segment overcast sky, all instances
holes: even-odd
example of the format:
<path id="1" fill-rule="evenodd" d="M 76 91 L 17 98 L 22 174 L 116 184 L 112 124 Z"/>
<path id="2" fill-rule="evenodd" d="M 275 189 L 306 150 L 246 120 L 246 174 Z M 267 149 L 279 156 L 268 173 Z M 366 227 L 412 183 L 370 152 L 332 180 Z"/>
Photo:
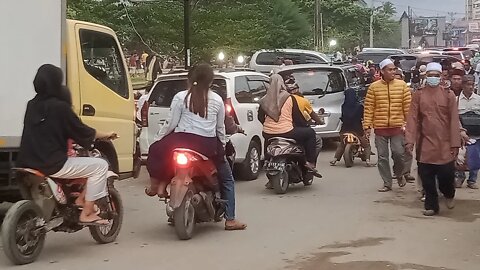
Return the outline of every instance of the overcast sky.
<path id="1" fill-rule="evenodd" d="M 407 11 L 407 6 L 411 6 L 417 16 L 437 16 L 435 15 L 445 16 L 449 17 L 447 12 L 455 12 L 460 13 L 455 16 L 458 17 L 465 17 L 465 0 L 388 0 L 396 5 L 399 16 L 404 12 L 402 11 Z M 375 0 L 375 5 L 380 5 L 382 1 Z M 371 4 L 371 0 L 366 0 L 367 3 Z"/>

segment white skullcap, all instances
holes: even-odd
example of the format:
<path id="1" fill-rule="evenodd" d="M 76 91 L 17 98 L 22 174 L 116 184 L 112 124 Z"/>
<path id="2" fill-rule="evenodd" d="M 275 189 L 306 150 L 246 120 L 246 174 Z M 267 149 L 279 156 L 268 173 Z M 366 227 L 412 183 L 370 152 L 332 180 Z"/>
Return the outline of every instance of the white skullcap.
<path id="1" fill-rule="evenodd" d="M 394 65 L 393 61 L 389 59 L 387 59 L 383 60 L 381 63 L 380 61 L 379 67 L 380 65 L 380 69 L 384 69 L 386 66 L 391 64 Z"/>
<path id="2" fill-rule="evenodd" d="M 427 68 L 426 65 L 421 65 L 419 69 L 420 72 L 426 72 Z"/>
<path id="3" fill-rule="evenodd" d="M 441 73 L 442 73 L 442 68 L 441 64 L 434 62 L 427 64 L 426 72 L 435 71 Z"/>

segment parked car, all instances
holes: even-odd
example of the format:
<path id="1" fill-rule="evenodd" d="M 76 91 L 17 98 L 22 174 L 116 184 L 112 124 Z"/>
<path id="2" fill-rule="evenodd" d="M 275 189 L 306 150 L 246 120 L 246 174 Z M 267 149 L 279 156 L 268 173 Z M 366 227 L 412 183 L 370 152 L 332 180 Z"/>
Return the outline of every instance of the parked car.
<path id="1" fill-rule="evenodd" d="M 444 63 L 448 65 L 459 61 L 457 58 L 447 55 L 430 54 L 422 53 L 418 53 L 416 54 L 395 55 L 389 56 L 392 60 L 400 62 L 400 67 L 403 71 L 405 75 L 405 81 L 410 82 L 412 78 L 412 68 L 417 67 L 421 65 L 426 65 L 431 62 Z"/>
<path id="2" fill-rule="evenodd" d="M 261 73 L 246 71 L 216 71 L 212 88 L 215 91 L 227 93 L 226 112 L 233 116 L 236 121 L 244 129 L 245 134 L 235 134 L 230 137 L 236 151 L 236 169 L 242 174 L 241 177 L 248 180 L 252 180 L 257 178 L 259 174 L 261 166 L 263 143 L 262 130 L 263 126 L 259 121 L 257 116 L 259 106 L 258 101 L 264 96 L 269 85 L 269 77 Z M 170 105 L 175 94 L 186 89 L 187 89 L 187 72 L 182 73 L 163 75 L 158 78 L 148 96 L 148 101 L 142 106 L 142 131 L 140 141 L 141 154 L 144 159 L 148 156 L 148 150 L 150 146 L 154 141 L 156 135 L 167 119 Z"/>
<path id="3" fill-rule="evenodd" d="M 338 138 L 341 126 L 341 107 L 344 101 L 344 91 L 349 88 L 356 89 L 358 96 L 363 99 L 366 94 L 367 87 L 364 79 L 363 74 L 359 74 L 354 66 L 350 64 L 346 65 L 334 65 L 319 64 L 315 65 L 308 65 L 288 66 L 282 69 L 279 73 L 284 79 L 293 77 L 299 86 L 301 91 L 305 98 L 309 100 L 316 112 L 323 108 L 324 113 L 319 115 L 325 119 L 325 124 L 314 127 L 314 130 L 324 138 Z"/>
<path id="4" fill-rule="evenodd" d="M 362 52 L 358 53 L 357 58 L 360 62 L 366 63 L 368 61 L 372 61 L 377 65 L 382 61 L 392 55 L 401 55 L 406 53 L 402 50 L 397 49 L 377 48 L 364 48 Z"/>
<path id="5" fill-rule="evenodd" d="M 292 60 L 294 65 L 305 64 L 322 64 L 329 63 L 330 59 L 325 54 L 314 51 L 294 49 L 279 49 L 275 50 L 262 50 L 255 52 L 250 61 L 250 68 L 258 72 L 269 74 L 274 68 L 278 68 L 281 64 L 279 60 L 286 59 Z"/>
<path id="6" fill-rule="evenodd" d="M 443 49 L 443 54 L 453 56 L 461 60 L 465 60 L 472 59 L 474 56 L 474 49 L 467 47 L 449 47 L 451 48 L 447 48 Z"/>

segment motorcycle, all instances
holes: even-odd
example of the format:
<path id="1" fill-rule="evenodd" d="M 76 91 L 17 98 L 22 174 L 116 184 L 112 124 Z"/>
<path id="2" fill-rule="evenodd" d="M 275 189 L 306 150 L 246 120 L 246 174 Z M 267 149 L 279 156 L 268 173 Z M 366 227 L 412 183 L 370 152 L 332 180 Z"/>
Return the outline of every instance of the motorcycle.
<path id="1" fill-rule="evenodd" d="M 3 250 L 12 263 L 19 265 L 31 263 L 36 260 L 43 248 L 47 231 L 74 233 L 88 226 L 91 235 L 96 242 L 103 244 L 115 241 L 120 231 L 123 219 L 123 207 L 120 195 L 114 186 L 114 182 L 119 176 L 109 170 L 107 183 L 108 195 L 96 202 L 100 212 L 99 216 L 110 221 L 107 225 L 84 226 L 79 224 L 81 208 L 74 203 L 85 187 L 87 179 L 55 179 L 29 168 L 14 168 L 18 183 L 23 199 L 14 204 L 7 212 L 3 223 L 1 232 L 3 244 Z M 103 158 L 101 153 L 95 149 L 88 151 L 76 145 L 74 149 L 77 156 L 86 156 L 98 158 Z"/>
<path id="2" fill-rule="evenodd" d="M 314 176 L 312 172 L 306 169 L 305 165 L 306 163 L 304 148 L 296 144 L 296 140 L 278 137 L 268 139 L 268 145 L 266 151 L 270 158 L 265 166 L 266 174 L 274 190 L 278 194 L 286 194 L 290 184 L 302 183 L 306 186 L 312 185 Z"/>
<path id="3" fill-rule="evenodd" d="M 225 210 L 225 205 L 226 201 L 220 199 L 219 186 L 216 167 L 214 163 L 202 154 L 186 148 L 178 148 L 173 151 L 173 156 L 175 167 L 175 175 L 170 184 L 170 196 L 165 202 L 167 203 L 166 212 L 168 217 L 175 229 L 177 235 L 180 240 L 187 240 L 193 237 L 197 223 L 208 222 L 218 222 L 222 221 Z"/>
<path id="4" fill-rule="evenodd" d="M 346 167 L 349 168 L 353 166 L 355 157 L 356 158 L 361 158 L 361 160 L 365 162 L 366 160 L 365 154 L 365 150 L 361 145 L 361 143 L 359 139 L 355 134 L 351 133 L 344 133 L 342 139 L 345 146 L 345 148 L 343 156 L 345 164 Z"/>

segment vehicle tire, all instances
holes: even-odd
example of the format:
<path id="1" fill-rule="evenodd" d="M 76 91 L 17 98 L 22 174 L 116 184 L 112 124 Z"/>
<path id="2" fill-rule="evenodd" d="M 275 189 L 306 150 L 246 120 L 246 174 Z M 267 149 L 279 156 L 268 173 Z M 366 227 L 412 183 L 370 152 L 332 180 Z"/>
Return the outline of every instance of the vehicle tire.
<path id="1" fill-rule="evenodd" d="M 345 165 L 348 168 L 352 167 L 354 162 L 354 158 L 352 150 L 353 145 L 351 144 L 347 144 L 345 148 L 344 155 L 343 154 Z"/>
<path id="2" fill-rule="evenodd" d="M 34 232 L 37 226 L 37 222 L 43 220 L 43 213 L 39 206 L 32 201 L 28 200 L 21 200 L 13 205 L 8 211 L 3 222 L 1 235 L 2 235 L 3 248 L 5 255 L 9 258 L 11 262 L 17 265 L 22 265 L 31 263 L 36 260 L 43 248 L 46 234 L 44 231 L 39 231 L 35 234 Z"/>
<path id="3" fill-rule="evenodd" d="M 260 172 L 261 162 L 261 150 L 260 146 L 257 142 L 252 140 L 250 143 L 247 153 L 246 157 L 241 167 L 241 178 L 245 180 L 254 180 L 258 178 Z"/>
<path id="4" fill-rule="evenodd" d="M 136 179 L 139 177 L 141 169 L 142 163 L 140 148 L 138 141 L 136 144 L 136 148 L 134 156 L 133 174 L 133 178 Z"/>
<path id="5" fill-rule="evenodd" d="M 109 195 L 116 212 L 110 224 L 103 226 L 89 226 L 90 233 L 94 240 L 100 244 L 110 243 L 116 240 L 122 226 L 123 220 L 124 211 L 123 204 L 120 194 L 115 188 L 109 188 Z"/>
<path id="6" fill-rule="evenodd" d="M 271 182 L 274 190 L 276 194 L 285 194 L 287 191 L 289 187 L 289 177 L 287 171 L 283 170 L 283 171 L 275 175 L 270 175 L 269 179 Z"/>
<path id="7" fill-rule="evenodd" d="M 314 178 L 312 173 L 306 173 L 304 177 L 304 178 L 303 182 L 304 186 L 311 186 L 313 183 L 313 178 Z"/>
<path id="8" fill-rule="evenodd" d="M 196 216 L 194 207 L 191 201 L 194 195 L 193 190 L 189 189 L 186 194 L 181 204 L 178 208 L 174 210 L 173 217 L 174 224 L 175 230 L 177 235 L 180 240 L 188 240 L 192 238 L 195 231 L 196 223 Z"/>

